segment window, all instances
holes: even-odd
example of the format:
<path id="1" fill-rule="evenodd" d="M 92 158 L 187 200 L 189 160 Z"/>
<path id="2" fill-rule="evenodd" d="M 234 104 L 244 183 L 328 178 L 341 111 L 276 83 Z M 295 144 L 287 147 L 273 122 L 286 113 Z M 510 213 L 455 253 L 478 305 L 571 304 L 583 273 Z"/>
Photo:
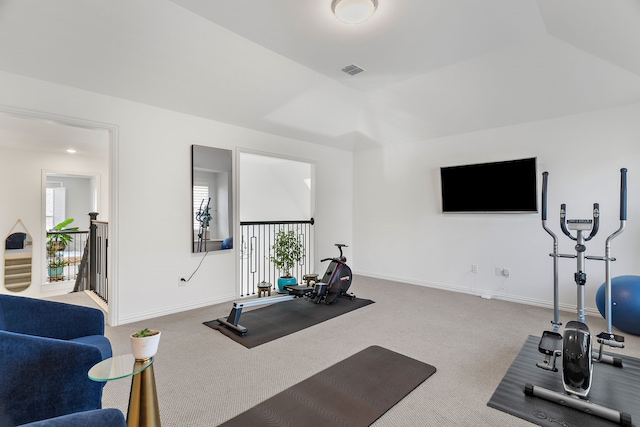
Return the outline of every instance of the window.
<path id="1" fill-rule="evenodd" d="M 45 210 L 46 230 L 50 230 L 57 224 L 65 220 L 65 212 L 66 190 L 60 182 L 48 182 L 46 190 L 46 205 Z"/>

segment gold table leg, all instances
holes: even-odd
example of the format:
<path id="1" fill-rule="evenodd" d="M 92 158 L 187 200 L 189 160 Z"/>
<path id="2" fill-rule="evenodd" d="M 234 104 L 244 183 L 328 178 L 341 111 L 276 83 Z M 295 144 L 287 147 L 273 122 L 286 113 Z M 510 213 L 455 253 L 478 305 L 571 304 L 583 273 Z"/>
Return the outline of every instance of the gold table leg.
<path id="1" fill-rule="evenodd" d="M 132 377 L 129 405 L 127 413 L 127 427 L 161 427 L 153 365 L 152 363 L 150 366 Z M 144 361 L 135 361 L 136 364 L 146 362 Z"/>

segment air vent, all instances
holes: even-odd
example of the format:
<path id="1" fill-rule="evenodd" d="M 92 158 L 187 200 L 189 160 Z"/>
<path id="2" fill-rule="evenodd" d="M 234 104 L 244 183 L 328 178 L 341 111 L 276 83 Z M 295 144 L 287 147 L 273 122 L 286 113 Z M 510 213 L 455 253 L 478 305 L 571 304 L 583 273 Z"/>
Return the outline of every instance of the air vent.
<path id="1" fill-rule="evenodd" d="M 364 71 L 363 69 L 353 64 L 346 66 L 340 70 L 352 76 L 360 73 Z"/>

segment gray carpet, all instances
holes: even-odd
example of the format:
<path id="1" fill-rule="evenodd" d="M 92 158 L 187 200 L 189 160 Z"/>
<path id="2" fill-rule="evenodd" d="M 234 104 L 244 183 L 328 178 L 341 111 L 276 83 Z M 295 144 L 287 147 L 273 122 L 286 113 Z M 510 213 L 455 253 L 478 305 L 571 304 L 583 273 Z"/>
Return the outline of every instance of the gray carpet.
<path id="1" fill-rule="evenodd" d="M 221 425 L 227 427 L 263 426 L 268 427 L 323 427 L 330 426 L 353 427 L 366 427 L 370 425 L 435 372 L 436 368 L 427 364 L 378 346 L 370 346 L 364 350 L 328 368 L 268 399 Z"/>
<path id="2" fill-rule="evenodd" d="M 491 407 L 487 403 L 517 355 L 527 335 L 539 335 L 548 325 L 554 314 L 550 309 L 479 297 L 392 281 L 355 275 L 350 290 L 359 296 L 374 300 L 374 304 L 248 350 L 220 333 L 202 325 L 203 320 L 227 316 L 232 306 L 229 302 L 107 328 L 105 333 L 111 341 L 115 355 L 131 353 L 129 334 L 146 327 L 162 330 L 162 339 L 154 365 L 162 427 L 212 427 L 227 421 L 317 373 L 372 345 L 377 345 L 438 367 L 438 372 L 407 395 L 375 422 L 372 427 L 425 426 L 459 427 L 476 426 L 507 427 L 531 427 L 532 423 Z M 130 378 L 108 382 L 103 393 L 103 407 L 116 407 L 126 413 L 131 383 Z M 626 347 L 616 352 L 640 359 L 640 336 L 626 335 Z M 603 331 L 607 324 L 600 315 L 586 317 L 591 331 Z M 575 312 L 561 312 L 561 323 L 575 319 Z M 60 301 L 68 301 L 70 296 L 55 297 Z"/>
<path id="3" fill-rule="evenodd" d="M 529 336 L 519 353 L 489 401 L 488 406 L 540 425 L 560 425 L 568 427 L 575 426 L 614 426 L 618 424 L 589 414 L 535 397 L 529 397 L 524 394 L 524 385 L 528 383 L 558 392 L 563 392 L 562 377 L 562 362 L 560 357 L 557 364 L 559 372 L 546 371 L 535 366 L 545 358 L 538 350 L 539 337 Z M 623 362 L 623 369 L 595 362 L 593 370 L 593 382 L 589 396 L 591 402 L 619 411 L 630 413 L 635 426 L 640 422 L 640 360 L 632 357 L 616 354 Z"/>

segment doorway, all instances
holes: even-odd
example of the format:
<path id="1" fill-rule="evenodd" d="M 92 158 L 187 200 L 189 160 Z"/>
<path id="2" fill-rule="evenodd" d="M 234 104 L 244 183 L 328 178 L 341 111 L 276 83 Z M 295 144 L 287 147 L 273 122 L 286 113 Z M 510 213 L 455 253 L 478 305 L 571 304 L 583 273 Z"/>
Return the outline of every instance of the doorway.
<path id="1" fill-rule="evenodd" d="M 42 186 L 44 202 L 43 219 L 47 233 L 44 246 L 42 251 L 45 256 L 42 283 L 46 285 L 56 284 L 58 289 L 63 289 L 70 292 L 73 288 L 88 239 L 88 234 L 91 223 L 89 212 L 99 212 L 98 202 L 100 198 L 100 174 L 91 175 L 79 174 L 68 172 L 56 172 L 44 171 L 43 176 L 44 181 Z M 56 252 L 50 243 L 61 236 L 66 240 L 64 247 Z M 63 231 L 71 228 L 73 232 L 61 234 L 49 234 L 54 230 Z"/>
<path id="2" fill-rule="evenodd" d="M 60 116 L 52 114 L 4 106 L 0 106 L 0 151 L 7 159 L 11 159 L 5 172 L 7 178 L 0 189 L 3 199 L 10 201 L 0 217 L 1 223 L 14 223 L 18 217 L 32 231 L 34 252 L 32 271 L 32 282 L 23 295 L 36 298 L 48 297 L 66 293 L 68 289 L 56 289 L 56 286 L 45 287 L 47 271 L 45 243 L 47 231 L 54 220 L 52 213 L 49 220 L 45 211 L 46 201 L 47 174 L 74 179 L 81 178 L 91 195 L 83 198 L 90 199 L 81 214 L 71 209 L 76 221 L 86 224 L 89 220 L 88 213 L 97 209 L 106 220 L 113 217 L 111 188 L 117 188 L 114 175 L 113 154 L 117 145 L 117 126 Z M 110 306 L 108 317 L 109 324 L 113 324 L 116 315 Z M 110 272 L 116 268 L 116 261 L 109 265 Z M 73 185 L 69 182 L 63 185 L 68 187 Z M 16 175 L 24 178 L 16 181 Z"/>

